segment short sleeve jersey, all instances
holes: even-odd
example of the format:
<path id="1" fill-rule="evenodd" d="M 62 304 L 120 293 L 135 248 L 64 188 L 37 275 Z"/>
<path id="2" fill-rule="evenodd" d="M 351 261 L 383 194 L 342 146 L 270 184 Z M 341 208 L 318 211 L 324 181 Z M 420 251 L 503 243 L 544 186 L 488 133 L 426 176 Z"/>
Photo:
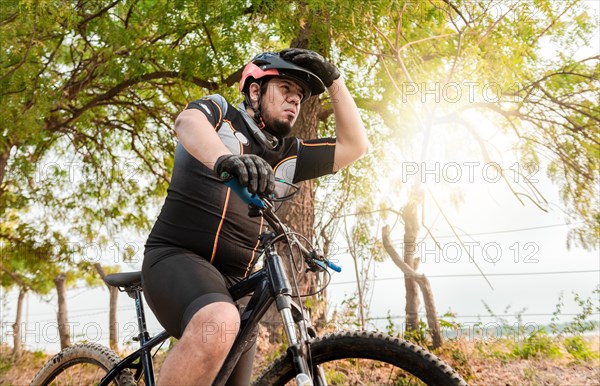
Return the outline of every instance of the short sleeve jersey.
<path id="1" fill-rule="evenodd" d="M 146 248 L 169 246 L 179 247 L 192 252 L 208 260 L 223 274 L 241 277 L 248 275 L 260 252 L 257 238 L 263 228 L 263 218 L 249 218 L 247 205 L 214 175 L 213 171 L 189 154 L 180 142 L 176 147 L 174 167 L 166 198 L 159 216 L 146 242 Z M 255 154 L 266 160 L 273 168 L 275 177 L 294 183 L 332 173 L 335 147 L 335 138 L 304 140 L 293 137 L 285 137 L 272 149 L 255 138 L 253 131 L 258 129 L 252 121 L 218 95 L 212 95 L 188 104 L 187 109 L 197 109 L 204 113 L 215 129 L 220 139 L 233 154 Z M 285 184 L 278 184 L 277 190 L 286 189 Z"/>

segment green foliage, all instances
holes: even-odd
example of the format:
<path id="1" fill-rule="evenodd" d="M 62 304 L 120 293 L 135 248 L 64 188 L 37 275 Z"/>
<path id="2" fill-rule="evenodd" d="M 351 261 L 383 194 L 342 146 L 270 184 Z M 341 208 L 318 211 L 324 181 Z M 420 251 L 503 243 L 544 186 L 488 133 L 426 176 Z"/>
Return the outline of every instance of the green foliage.
<path id="1" fill-rule="evenodd" d="M 0 45 L 4 48 L 0 54 L 0 101 L 3 105 L 0 120 L 10 124 L 4 129 L 0 142 L 0 218 L 7 228 L 0 233 L 1 238 L 29 237 L 20 241 L 31 244 L 55 243 L 54 255 L 45 257 L 47 266 L 61 260 L 61 267 L 76 259 L 77 249 L 68 246 L 92 244 L 101 249 L 113 236 L 129 231 L 148 232 L 155 206 L 166 192 L 175 143 L 172 126 L 175 117 L 188 101 L 216 91 L 235 99 L 238 93 L 233 85 L 240 77 L 239 70 L 252 55 L 263 49 L 276 49 L 284 43 L 278 41 L 278 29 L 266 14 L 270 12 L 289 17 L 290 4 L 249 3 L 245 1 L 194 4 L 182 2 L 95 1 L 78 4 L 63 0 L 55 2 L 5 1 L 0 9 Z M 297 30 L 298 24 L 282 17 L 278 26 L 284 31 Z M 24 223 L 37 232 L 16 232 Z M 124 261 L 131 257 L 131 251 L 125 251 Z M 57 232 L 61 238 L 46 237 Z M 311 13 L 307 8 L 294 13 Z"/>
<path id="2" fill-rule="evenodd" d="M 511 325 L 506 319 L 496 316 L 487 304 L 483 303 L 490 314 L 495 317 L 498 324 L 501 328 L 503 335 L 492 340 L 486 339 L 476 343 L 477 350 L 485 357 L 497 358 L 506 361 L 517 358 L 528 359 L 536 357 L 545 358 L 561 358 L 565 349 L 576 361 L 589 361 L 599 358 L 599 353 L 595 351 L 584 335 L 593 332 L 597 337 L 598 322 L 594 319 L 598 309 L 598 287 L 593 292 L 593 297 L 583 299 L 579 294 L 574 293 L 574 299 L 580 309 L 571 321 L 563 325 L 558 325 L 558 318 L 561 314 L 564 304 L 563 295 L 559 296 L 559 301 L 553 314 L 550 326 L 550 336 L 544 327 L 536 327 L 532 330 L 522 323 L 521 312 L 517 316 L 517 323 Z"/>
<path id="3" fill-rule="evenodd" d="M 598 318 L 592 319 L 592 318 L 600 312 L 600 285 L 593 292 L 591 297 L 584 299 L 578 294 L 574 292 L 574 299 L 580 309 L 579 311 L 573 319 L 562 331 L 567 334 L 580 335 L 596 330 L 599 326 Z"/>
<path id="4" fill-rule="evenodd" d="M 283 341 L 285 341 L 283 339 L 279 339 L 280 343 L 273 345 L 269 346 L 271 350 L 266 354 L 265 358 L 265 362 L 267 363 L 271 363 L 280 356 L 286 352 L 287 346 Z"/>
<path id="5" fill-rule="evenodd" d="M 560 326 L 558 322 L 564 306 L 564 295 L 561 293 L 552 318 L 550 326 L 552 333 L 560 336 L 566 334 L 576 336 L 581 336 L 587 333 L 597 330 L 600 324 L 595 316 L 600 312 L 600 286 L 594 289 L 590 297 L 584 298 L 578 293 L 573 292 L 573 301 L 578 305 L 579 309 L 574 318 L 565 325 Z"/>
<path id="6" fill-rule="evenodd" d="M 414 329 L 409 331 L 405 331 L 403 335 L 404 339 L 411 341 L 423 347 L 431 348 L 431 340 L 429 334 L 429 330 L 426 323 L 422 320 L 419 320 L 418 326 Z"/>
<path id="7" fill-rule="evenodd" d="M 387 313 L 386 320 L 387 322 L 385 328 L 386 333 L 391 336 L 401 336 L 403 332 L 399 330 L 399 326 L 394 323 L 392 315 L 390 310 L 388 310 Z"/>
<path id="8" fill-rule="evenodd" d="M 344 329 L 354 330 L 358 327 L 360 327 L 360 323 L 358 315 L 358 304 L 356 296 L 353 295 L 349 297 L 345 296 L 341 303 L 339 311 L 336 309 L 333 316 L 333 319 L 336 325 L 340 326 Z"/>
<path id="9" fill-rule="evenodd" d="M 504 317 L 498 315 L 492 310 L 488 304 L 482 301 L 484 307 L 490 316 L 494 318 L 494 323 L 498 328 L 500 332 L 499 336 L 493 336 L 490 338 L 498 339 L 496 338 L 507 337 L 512 338 L 516 341 L 519 341 L 529 336 L 537 330 L 537 326 L 532 326 L 523 322 L 523 315 L 527 309 L 526 308 L 516 311 L 515 315 L 516 321 L 512 323 Z M 508 305 L 504 310 L 503 314 L 508 314 L 512 306 Z M 531 327 L 533 327 L 533 331 L 531 331 Z M 483 325 L 482 321 L 480 324 Z"/>
<path id="10" fill-rule="evenodd" d="M 479 355 L 485 358 L 491 358 L 495 360 L 498 360 L 504 363 L 510 360 L 514 359 L 513 349 L 514 349 L 514 340 L 503 338 L 505 339 L 489 340 L 484 339 L 482 340 L 477 340 L 475 343 L 475 348 Z"/>
<path id="11" fill-rule="evenodd" d="M 563 340 L 562 344 L 570 355 L 577 361 L 590 361 L 596 359 L 600 357 L 599 353 L 592 350 L 590 346 L 590 342 L 586 341 L 583 336 L 579 335 L 567 337 Z"/>
<path id="12" fill-rule="evenodd" d="M 459 340 L 446 340 L 441 348 L 437 348 L 432 352 L 445 361 L 463 377 L 467 381 L 471 380 L 476 372 L 475 368 L 476 366 L 474 358 L 473 348 L 470 342 L 464 338 Z M 476 346 L 479 342 L 475 342 Z"/>
<path id="13" fill-rule="evenodd" d="M 596 248 L 600 224 L 596 199 L 600 173 L 600 134 L 596 128 L 600 123 L 598 92 L 600 84 L 597 74 L 600 64 L 597 57 L 585 58 L 575 55 L 578 48 L 586 46 L 596 25 L 585 8 L 585 1 L 555 1 L 532 1 L 504 2 L 461 2 L 451 5 L 447 2 L 380 2 L 381 8 L 372 8 L 367 4 L 356 6 L 367 16 L 367 28 L 362 32 L 348 31 L 346 36 L 348 48 L 375 54 L 378 60 L 373 76 L 368 78 L 370 89 L 376 91 L 386 103 L 374 103 L 369 107 L 378 112 L 393 131 L 392 137 L 406 159 L 434 162 L 455 162 L 468 154 L 479 153 L 484 162 L 496 162 L 493 145 L 484 140 L 485 136 L 494 137 L 499 133 L 486 131 L 479 123 L 484 118 L 500 129 L 514 142 L 517 155 L 523 165 L 533 162 L 540 167 L 540 160 L 550 156 L 547 172 L 561 189 L 570 220 L 584 221 L 584 225 L 572 231 L 567 241 L 589 248 Z M 546 211 L 547 204 L 533 185 L 505 178 L 506 185 L 522 204 L 529 200 Z M 551 39 L 557 55 L 549 55 L 545 52 Z M 451 199 L 459 203 L 461 191 L 454 191 Z M 423 142 L 428 142 L 428 147 L 421 150 Z"/>
<path id="14" fill-rule="evenodd" d="M 551 330 L 557 337 L 557 339 L 571 356 L 577 361 L 590 361 L 598 358 L 600 354 L 592 349 L 590 342 L 585 338 L 585 334 L 592 333 L 596 336 L 599 323 L 596 316 L 600 310 L 600 287 L 598 287 L 592 292 L 592 296 L 585 299 L 577 293 L 573 292 L 573 299 L 579 308 L 579 310 L 572 320 L 562 326 L 558 324 L 558 319 L 564 306 L 563 294 L 561 294 L 552 317 Z"/>
<path id="15" fill-rule="evenodd" d="M 0 355 L 0 375 L 1 375 L 5 373 L 13 367 L 14 363 L 13 358 L 9 355 Z"/>
<path id="16" fill-rule="evenodd" d="M 335 385 L 342 385 L 347 383 L 346 377 L 344 373 L 337 371 L 333 369 L 327 369 L 325 375 L 325 377 L 330 384 Z"/>
<path id="17" fill-rule="evenodd" d="M 513 355 L 518 358 L 529 359 L 534 357 L 557 358 L 561 357 L 560 347 L 556 344 L 552 338 L 547 334 L 543 328 L 542 328 L 535 331 L 523 341 L 516 343 L 516 344 L 512 351 Z"/>
<path id="18" fill-rule="evenodd" d="M 456 319 L 457 314 L 449 310 L 440 317 L 439 320 L 440 326 L 442 330 L 446 329 L 447 330 L 451 330 L 455 331 L 460 332 L 463 326 Z"/>

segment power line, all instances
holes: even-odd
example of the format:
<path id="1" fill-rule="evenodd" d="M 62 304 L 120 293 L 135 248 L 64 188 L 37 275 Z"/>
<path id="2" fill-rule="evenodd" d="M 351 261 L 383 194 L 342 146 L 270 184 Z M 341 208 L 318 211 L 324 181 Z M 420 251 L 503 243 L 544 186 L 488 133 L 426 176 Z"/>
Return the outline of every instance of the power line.
<path id="1" fill-rule="evenodd" d="M 583 224 L 583 221 L 578 223 L 574 223 L 570 224 L 565 223 L 557 224 L 545 225 L 532 227 L 511 229 L 507 230 L 501 230 L 485 232 L 469 233 L 463 233 L 459 235 L 464 236 L 472 236 L 489 235 L 507 233 L 536 230 L 549 228 L 566 226 L 573 225 Z M 440 236 L 436 236 L 436 238 L 450 238 L 455 236 L 453 235 L 444 235 Z"/>
<path id="2" fill-rule="evenodd" d="M 83 312 L 93 311 L 97 311 L 100 307 L 95 307 L 91 308 L 78 309 L 70 311 L 69 310 L 69 314 L 75 314 Z M 117 311 L 124 311 L 136 309 L 134 305 L 123 305 L 117 307 Z M 58 312 L 57 311 L 54 311 L 50 312 L 45 312 L 37 313 L 33 314 L 36 316 L 45 315 L 54 315 Z"/>
<path id="3" fill-rule="evenodd" d="M 592 273 L 596 273 L 600 274 L 600 270 L 582 270 L 578 271 L 563 271 L 541 272 L 528 272 L 506 273 L 491 273 L 485 275 L 487 276 L 528 276 L 541 275 L 564 274 L 573 274 Z M 427 275 L 427 278 L 438 278 L 461 277 L 480 277 L 480 274 L 442 274 L 440 275 Z M 398 277 L 382 278 L 374 278 L 370 281 L 379 281 L 402 280 L 406 278 L 403 275 Z M 354 284 L 356 281 L 348 281 L 344 282 L 329 283 L 330 286 L 335 285 L 350 284 Z"/>
<path id="4" fill-rule="evenodd" d="M 532 227 L 511 229 L 507 230 L 501 230 L 485 232 L 469 233 L 464 232 L 459 234 L 459 236 L 480 236 L 500 234 L 520 232 L 527 231 L 543 229 L 573 225 L 583 224 L 583 222 L 579 222 L 575 223 L 566 223 L 546 225 Z M 435 239 L 442 239 L 455 238 L 457 236 L 448 234 L 448 235 L 435 236 Z M 402 245 L 404 240 L 396 239 L 390 240 L 394 246 Z M 350 247 L 346 247 L 335 250 L 335 254 L 343 253 L 348 251 Z M 431 235 L 427 234 L 424 238 L 431 238 Z M 424 239 L 420 241 L 422 243 Z"/>
<path id="5" fill-rule="evenodd" d="M 558 314 L 550 313 L 520 313 L 518 314 L 510 314 L 488 315 L 454 315 L 450 316 L 446 315 L 438 315 L 438 318 L 446 318 L 450 319 L 465 318 L 489 318 L 512 317 L 518 317 L 549 316 L 577 316 L 581 314 L 575 313 L 562 313 Z M 402 315 L 392 315 L 388 316 L 370 317 L 369 316 L 368 320 L 376 320 L 399 319 L 405 319 L 406 317 Z M 600 315 L 599 311 L 589 314 L 592 315 Z M 420 318 L 426 316 L 426 314 L 419 314 Z"/>

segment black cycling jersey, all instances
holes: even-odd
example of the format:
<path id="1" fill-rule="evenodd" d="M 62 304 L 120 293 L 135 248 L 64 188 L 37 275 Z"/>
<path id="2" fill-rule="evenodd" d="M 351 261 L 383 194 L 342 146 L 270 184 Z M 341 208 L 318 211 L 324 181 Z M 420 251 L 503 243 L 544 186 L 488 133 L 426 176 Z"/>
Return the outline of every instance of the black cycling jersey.
<path id="1" fill-rule="evenodd" d="M 174 167 L 168 193 L 160 214 L 147 240 L 146 248 L 161 247 L 178 247 L 192 252 L 210 261 L 222 274 L 234 276 L 245 276 L 249 273 L 259 253 L 257 238 L 263 227 L 262 218 L 249 218 L 247 205 L 219 180 L 210 169 L 190 155 L 179 143 L 176 148 Z M 193 108 L 203 112 L 214 127 L 222 141 L 233 154 L 255 154 L 261 156 L 273 167 L 276 178 L 294 183 L 332 173 L 335 147 L 335 138 L 325 138 L 305 141 L 291 136 L 278 141 L 262 132 L 244 110 L 235 108 L 217 94 L 187 104 L 188 109 Z M 277 195 L 285 194 L 286 185 L 277 183 Z"/>

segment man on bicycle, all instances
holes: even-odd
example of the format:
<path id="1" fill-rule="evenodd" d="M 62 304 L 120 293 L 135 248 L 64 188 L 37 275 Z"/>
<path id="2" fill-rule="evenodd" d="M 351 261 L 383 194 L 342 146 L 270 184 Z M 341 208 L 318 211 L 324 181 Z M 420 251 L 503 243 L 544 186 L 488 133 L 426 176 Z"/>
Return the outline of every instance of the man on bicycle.
<path id="1" fill-rule="evenodd" d="M 239 327 L 240 314 L 228 291 L 228 287 L 250 273 L 259 253 L 257 238 L 263 227 L 262 218 L 248 218 L 248 207 L 220 179 L 226 173 L 235 177 L 252 193 L 283 195 L 286 185 L 275 187 L 275 178 L 293 183 L 333 173 L 355 161 L 367 151 L 368 143 L 364 127 L 355 103 L 335 66 L 316 53 L 308 50 L 291 48 L 278 53 L 266 52 L 255 57 L 244 69 L 239 86 L 245 100 L 236 108 L 219 95 L 212 95 L 189 103 L 176 119 L 175 128 L 179 142 L 176 149 L 172 178 L 164 205 L 147 241 L 142 269 L 144 294 L 149 305 L 161 324 L 179 341 L 169 353 L 160 371 L 158 385 L 209 385 L 215 377 L 232 345 Z M 300 112 L 301 103 L 310 97 L 323 93 L 326 89 L 331 93 L 336 137 L 304 140 L 288 136 Z M 242 356 L 228 383 L 244 385 L 249 383 L 255 348 L 253 344 Z"/>

